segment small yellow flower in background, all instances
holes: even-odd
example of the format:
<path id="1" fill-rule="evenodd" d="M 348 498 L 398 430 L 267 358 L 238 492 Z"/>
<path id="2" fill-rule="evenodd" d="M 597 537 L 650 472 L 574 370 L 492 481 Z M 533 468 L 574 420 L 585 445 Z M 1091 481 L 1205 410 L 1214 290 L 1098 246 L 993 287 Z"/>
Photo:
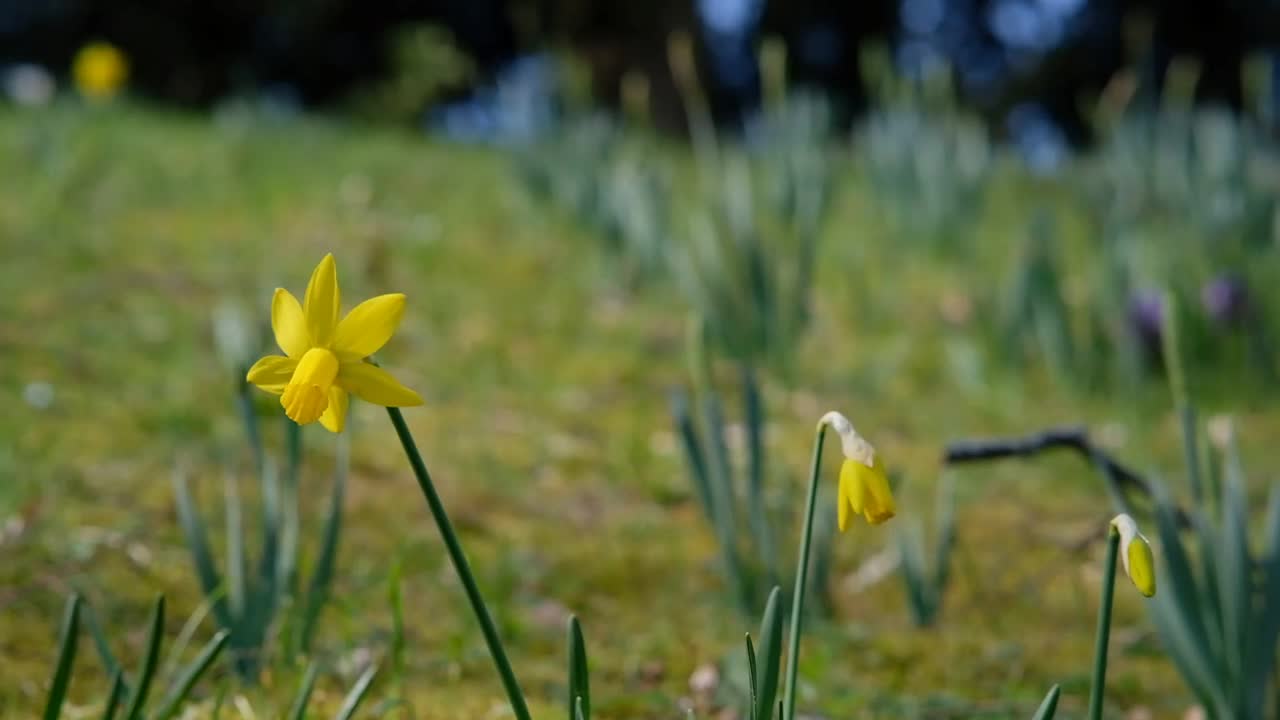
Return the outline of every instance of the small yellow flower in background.
<path id="1" fill-rule="evenodd" d="M 1120 540 L 1120 554 L 1125 572 L 1137 589 L 1146 597 L 1152 597 L 1156 591 L 1155 561 L 1151 547 L 1146 537 L 1138 531 L 1135 521 L 1128 514 L 1120 514 L 1111 521 L 1112 531 L 1118 533 Z"/>
<path id="2" fill-rule="evenodd" d="M 896 514 L 895 504 L 882 461 L 878 458 L 874 447 L 859 435 L 845 416 L 833 410 L 822 417 L 819 425 L 827 425 L 840 436 L 843 453 L 845 457 L 840 470 L 838 492 L 838 524 L 841 531 L 846 530 L 850 513 L 863 515 L 869 524 L 881 524 Z"/>
<path id="3" fill-rule="evenodd" d="M 319 421 L 326 429 L 336 433 L 344 428 L 350 393 L 371 403 L 388 407 L 416 406 L 424 402 L 417 393 L 401 384 L 388 372 L 364 360 L 384 346 L 397 329 L 405 304 L 405 295 L 397 293 L 378 296 L 359 304 L 339 321 L 340 297 L 334 258 L 330 253 L 324 257 L 311 276 L 302 304 L 287 290 L 278 287 L 273 297 L 271 315 L 276 341 L 287 356 L 268 356 L 261 359 L 248 371 L 247 381 L 270 393 L 278 394 L 288 417 L 301 425 Z"/>
<path id="4" fill-rule="evenodd" d="M 81 94 L 92 100 L 106 100 L 115 96 L 125 84 L 129 73 L 128 62 L 122 51 L 107 42 L 94 42 L 82 48 L 75 56 L 72 71 L 74 81 Z"/>

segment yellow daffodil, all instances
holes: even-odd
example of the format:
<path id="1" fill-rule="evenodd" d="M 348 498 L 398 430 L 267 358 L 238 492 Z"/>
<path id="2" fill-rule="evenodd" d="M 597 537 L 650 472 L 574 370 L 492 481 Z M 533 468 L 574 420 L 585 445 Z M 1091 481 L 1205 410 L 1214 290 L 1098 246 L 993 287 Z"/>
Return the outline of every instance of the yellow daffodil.
<path id="1" fill-rule="evenodd" d="M 1140 592 L 1147 597 L 1152 597 L 1156 591 L 1155 563 L 1151 547 L 1146 537 L 1140 533 L 1134 520 L 1128 514 L 1120 514 L 1111 521 L 1111 530 L 1119 535 L 1120 547 L 1120 555 L 1125 573 Z"/>
<path id="2" fill-rule="evenodd" d="M 92 100 L 106 100 L 116 95 L 123 86 L 128 76 L 128 62 L 123 53 L 113 45 L 105 42 L 94 42 L 82 48 L 75 56 L 72 71 L 74 81 L 81 94 Z"/>
<path id="3" fill-rule="evenodd" d="M 378 296 L 360 303 L 339 321 L 340 297 L 334 258 L 331 254 L 324 257 L 311 276 L 302 304 L 287 290 L 278 287 L 273 297 L 271 316 L 276 341 L 286 356 L 265 356 L 248 371 L 247 380 L 265 391 L 279 395 L 287 416 L 301 425 L 317 421 L 334 433 L 342 432 L 351 393 L 371 403 L 389 407 L 419 406 L 423 401 L 417 393 L 401 384 L 386 371 L 364 360 L 377 351 L 393 336 L 403 313 L 406 296 L 398 293 Z"/>
<path id="4" fill-rule="evenodd" d="M 847 529 L 850 512 L 863 515 L 867 522 L 874 525 L 882 523 L 894 516 L 896 511 L 894 500 L 883 465 L 874 448 L 856 432 L 847 418 L 840 413 L 832 411 L 826 414 L 819 423 L 828 426 L 840 436 L 843 453 L 845 457 L 840 470 L 838 490 L 838 524 L 841 531 Z"/>

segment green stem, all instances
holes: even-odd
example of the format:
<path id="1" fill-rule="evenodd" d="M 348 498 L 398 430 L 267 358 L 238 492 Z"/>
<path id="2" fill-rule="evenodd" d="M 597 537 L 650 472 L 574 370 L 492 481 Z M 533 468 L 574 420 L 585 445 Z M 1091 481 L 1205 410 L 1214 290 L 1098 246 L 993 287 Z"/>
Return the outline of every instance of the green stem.
<path id="1" fill-rule="evenodd" d="M 799 643 L 802 626 L 804 597 L 806 591 L 812 533 L 814 521 L 820 467 L 826 427 L 826 423 L 820 423 L 817 429 L 814 450 L 811 464 L 810 481 L 808 492 L 792 601 L 786 681 L 784 691 L 784 707 L 783 720 L 793 720 L 795 715 L 796 692 L 799 652 Z"/>
<path id="2" fill-rule="evenodd" d="M 496 627 L 484 601 L 455 532 L 418 449 L 399 409 L 388 406 L 388 413 L 441 535 L 455 570 L 464 587 L 467 597 L 478 622 L 495 665 L 500 675 L 514 714 L 517 720 L 532 720 L 525 702 L 524 696 L 507 657 Z"/>
<path id="3" fill-rule="evenodd" d="M 1108 548 L 1104 568 L 1101 602 L 1099 610 L 1094 664 L 1088 714 L 1088 720 L 1101 720 L 1102 706 L 1113 599 L 1119 541 L 1119 535 L 1113 528 L 1109 532 Z"/>

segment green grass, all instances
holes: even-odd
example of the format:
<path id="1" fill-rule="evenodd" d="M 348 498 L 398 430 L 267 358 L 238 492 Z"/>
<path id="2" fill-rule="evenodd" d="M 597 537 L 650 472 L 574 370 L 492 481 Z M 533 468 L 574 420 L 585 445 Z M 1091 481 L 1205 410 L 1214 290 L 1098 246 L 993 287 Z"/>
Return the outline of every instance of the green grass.
<path id="1" fill-rule="evenodd" d="M 188 117 L 130 106 L 95 109 L 62 106 L 35 112 L 0 111 L 0 404 L 0 603 L 0 716 L 27 716 L 43 706 L 65 593 L 78 588 L 95 609 L 130 667 L 143 651 L 142 620 L 157 591 L 170 600 L 169 638 L 201 601 L 177 524 L 169 476 L 176 462 L 188 463 L 202 497 L 215 501 L 227 466 L 246 467 L 229 372 L 214 351 L 210 313 L 219 302 L 237 301 L 265 323 L 271 289 L 280 284 L 298 293 L 323 252 L 337 255 L 345 306 L 377 292 L 404 291 L 409 297 L 403 329 L 379 358 L 428 402 L 406 413 L 491 602 L 536 716 L 557 717 L 564 709 L 567 612 L 577 612 L 587 631 L 597 718 L 676 717 L 696 667 L 732 657 L 721 693 L 746 686 L 740 639 L 758 621 L 736 616 L 720 588 L 714 542 L 688 489 L 667 413 L 666 390 L 684 381 L 683 306 L 673 291 L 621 291 L 600 246 L 559 212 L 533 204 L 500 154 L 328 121 Z M 943 321 L 938 303 L 1000 284 L 1023 230 L 1027 192 L 1011 179 L 995 188 L 982 258 L 963 263 L 900 256 L 870 210 L 874 199 L 855 177 L 841 189 L 822 249 L 814 320 L 791 381 L 766 386 L 773 485 L 799 505 L 813 423 L 826 409 L 841 408 L 909 480 L 898 505 L 929 514 L 941 444 L 957 437 L 1021 432 L 1065 421 L 1112 427 L 1121 456 L 1178 476 L 1177 424 L 1158 381 L 1114 397 L 1074 392 L 1034 372 L 1013 375 L 987 361 L 977 335 Z M 871 717 L 1029 717 L 1050 683 L 1063 682 L 1065 713 L 1080 713 L 1087 690 L 1102 543 L 1081 552 L 1067 548 L 1110 515 L 1099 483 L 1075 457 L 963 471 L 959 475 L 955 578 L 937 629 L 913 629 L 897 577 L 853 593 L 846 578 L 891 543 L 892 524 L 838 537 L 834 620 L 811 623 L 805 639 L 800 704 L 840 718 L 867 707 Z M 334 598 L 317 633 L 318 654 L 329 668 L 318 681 L 315 703 L 333 713 L 368 655 L 385 661 L 367 708 L 392 695 L 387 573 L 402 560 L 407 653 L 402 689 L 417 718 L 501 717 L 502 692 L 383 411 L 353 404 L 353 465 Z M 1109 708 L 1150 707 L 1156 717 L 1171 717 L 1191 701 L 1156 645 L 1135 593 L 1119 592 L 1113 637 Z M 315 426 L 305 436 L 304 531 L 316 533 L 334 453 L 332 438 Z M 304 669 L 274 667 L 260 689 L 237 690 L 262 718 L 283 714 Z M 1277 420 L 1257 398 L 1239 423 L 1249 467 L 1268 467 Z M 69 696 L 75 706 L 102 702 L 108 681 L 85 643 Z M 52 385 L 52 403 L 36 408 L 24 399 L 32 382 Z M 227 671 L 195 690 L 207 709 Z M 1232 398 L 1212 396 L 1206 410 L 1229 408 Z M 874 318 L 856 299 L 880 298 Z M 790 557 L 794 530 L 781 539 Z"/>

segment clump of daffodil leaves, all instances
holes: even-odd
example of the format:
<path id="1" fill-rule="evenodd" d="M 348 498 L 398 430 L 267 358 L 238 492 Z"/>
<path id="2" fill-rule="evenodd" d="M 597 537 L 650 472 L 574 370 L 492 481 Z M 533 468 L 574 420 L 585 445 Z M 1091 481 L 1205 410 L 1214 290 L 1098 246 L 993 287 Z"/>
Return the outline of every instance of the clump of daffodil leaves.
<path id="1" fill-rule="evenodd" d="M 277 344 L 285 354 L 263 357 L 247 372 L 247 381 L 268 392 L 278 395 L 288 417 L 302 426 L 317 421 L 334 434 L 343 431 L 351 393 L 371 403 L 387 407 L 405 407 L 423 404 L 418 394 L 366 359 L 385 345 L 397 329 L 404 310 L 405 296 L 399 293 L 384 294 L 362 302 L 340 319 L 340 296 L 335 259 L 329 253 L 314 270 L 301 303 L 288 290 L 277 288 L 272 299 L 271 322 Z"/>

